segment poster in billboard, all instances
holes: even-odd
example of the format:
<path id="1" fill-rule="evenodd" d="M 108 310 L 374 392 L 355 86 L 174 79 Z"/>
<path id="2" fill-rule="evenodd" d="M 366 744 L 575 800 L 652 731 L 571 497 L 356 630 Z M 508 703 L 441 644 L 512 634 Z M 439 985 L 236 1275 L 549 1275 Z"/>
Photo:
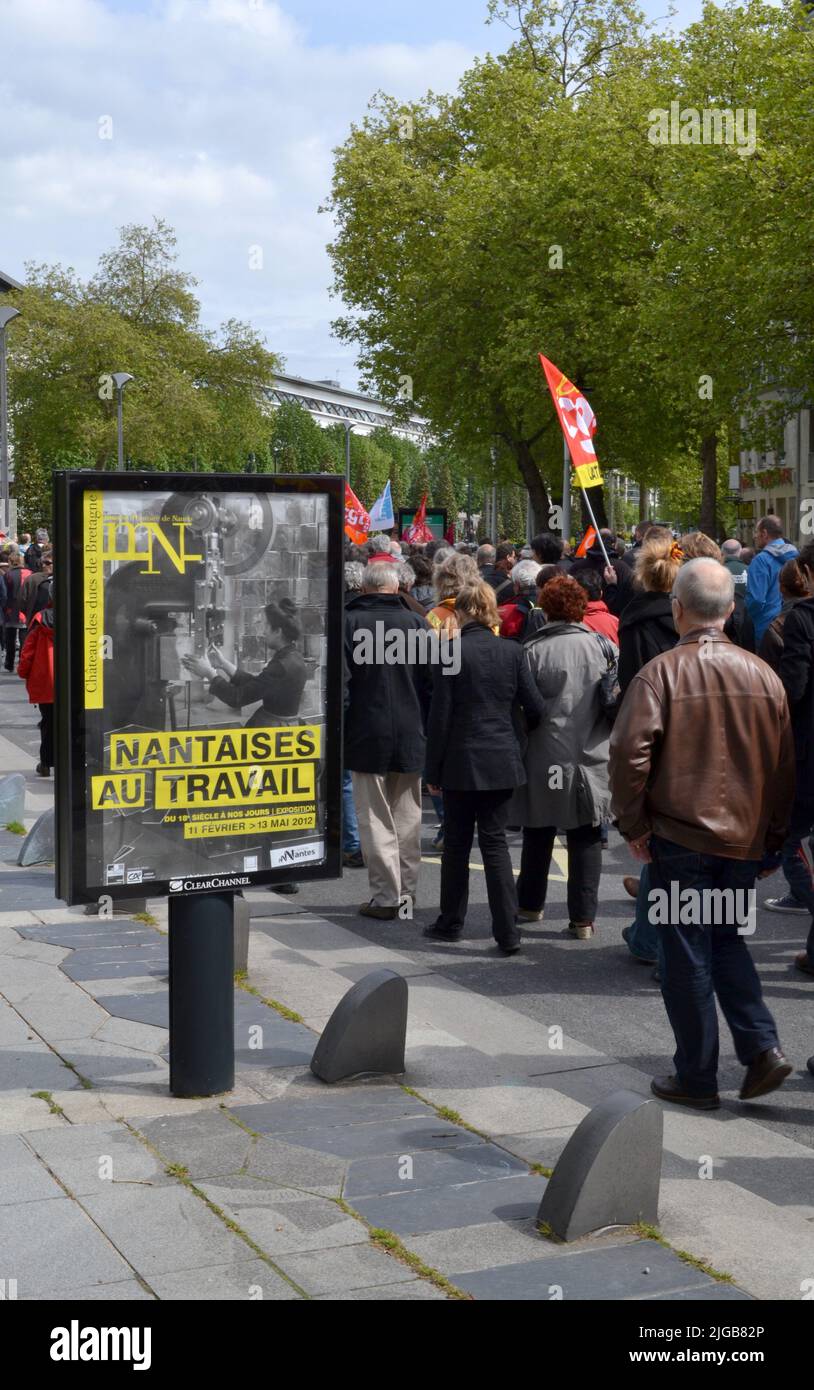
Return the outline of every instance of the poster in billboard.
<path id="1" fill-rule="evenodd" d="M 56 623 L 57 833 L 57 893 L 71 904 L 110 898 L 228 890 L 291 880 L 340 876 L 343 482 L 341 478 L 141 474 L 97 475 L 73 472 L 56 475 L 56 541 L 67 562 L 57 567 Z"/>

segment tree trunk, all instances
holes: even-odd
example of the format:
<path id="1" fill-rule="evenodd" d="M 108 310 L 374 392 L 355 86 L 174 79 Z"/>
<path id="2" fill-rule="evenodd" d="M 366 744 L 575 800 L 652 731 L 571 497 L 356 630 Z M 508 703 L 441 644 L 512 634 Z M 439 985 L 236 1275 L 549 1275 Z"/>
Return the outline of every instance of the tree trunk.
<path id="1" fill-rule="evenodd" d="M 643 522 L 649 519 L 647 514 L 648 512 L 648 505 L 649 491 L 641 482 L 639 485 L 639 522 Z"/>
<path id="2" fill-rule="evenodd" d="M 526 442 L 513 440 L 511 444 L 521 476 L 529 493 L 536 525 L 543 531 L 550 531 L 550 498 L 545 482 Z"/>
<path id="3" fill-rule="evenodd" d="M 713 433 L 703 438 L 700 454 L 702 469 L 702 484 L 699 529 L 714 540 L 717 528 L 716 514 L 717 510 L 717 434 Z"/>
<path id="4" fill-rule="evenodd" d="M 596 524 L 598 529 L 607 528 L 608 522 L 605 504 L 604 489 L 602 484 L 585 490 L 579 489 L 579 495 L 583 526 L 585 532 L 592 521 L 585 501 L 586 493 L 591 506 Z"/>

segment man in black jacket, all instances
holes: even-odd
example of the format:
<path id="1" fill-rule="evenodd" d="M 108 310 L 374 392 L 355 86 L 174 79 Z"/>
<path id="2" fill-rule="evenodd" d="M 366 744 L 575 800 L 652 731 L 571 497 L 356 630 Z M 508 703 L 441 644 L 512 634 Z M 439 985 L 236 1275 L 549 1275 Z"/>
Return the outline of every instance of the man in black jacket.
<path id="1" fill-rule="evenodd" d="M 417 649 L 419 633 L 426 653 L 429 649 L 429 624 L 412 610 L 398 590 L 398 567 L 387 563 L 368 564 L 361 594 L 346 603 L 344 766 L 353 774 L 353 793 L 362 851 L 368 871 L 371 897 L 360 909 L 361 915 L 386 920 L 395 918 L 405 897 L 414 903 L 421 858 L 421 782 L 425 758 L 425 729 L 432 692 L 432 671 L 427 661 L 411 659 L 411 642 Z"/>
<path id="2" fill-rule="evenodd" d="M 496 558 L 494 566 L 483 570 L 481 577 L 495 589 L 497 605 L 509 601 L 513 594 L 513 584 L 510 576 L 513 568 L 517 561 L 516 546 L 511 542 L 506 541 L 499 544 L 496 550 Z"/>
<path id="3" fill-rule="evenodd" d="M 577 579 L 580 572 L 591 568 L 599 574 L 602 580 L 602 597 L 609 611 L 619 618 L 635 595 L 635 590 L 630 566 L 614 556 L 614 537 L 611 531 L 603 528 L 601 534 L 605 548 L 604 552 L 597 538 L 583 557 L 575 560 L 569 572 L 572 578 Z M 606 564 L 605 553 L 611 558 L 610 569 Z"/>

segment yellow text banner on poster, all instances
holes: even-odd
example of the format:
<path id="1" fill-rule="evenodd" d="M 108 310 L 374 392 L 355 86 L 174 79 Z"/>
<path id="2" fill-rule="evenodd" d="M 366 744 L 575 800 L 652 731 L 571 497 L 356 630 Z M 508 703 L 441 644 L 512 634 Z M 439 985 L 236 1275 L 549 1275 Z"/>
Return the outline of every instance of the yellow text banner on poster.
<path id="1" fill-rule="evenodd" d="M 250 819 L 240 818 L 220 819 L 212 822 L 195 820 L 190 820 L 184 824 L 184 839 L 206 838 L 214 836 L 265 834 L 281 831 L 303 830 L 314 829 L 316 825 L 315 810 L 302 813 L 289 813 L 278 815 L 271 814 Z"/>
<path id="2" fill-rule="evenodd" d="M 112 734 L 110 742 L 110 762 L 112 770 L 180 768 L 188 767 L 190 771 L 220 765 L 231 766 L 318 760 L 321 756 L 321 729 L 317 726 L 287 726 L 268 727 L 127 734 L 123 733 Z"/>
<path id="3" fill-rule="evenodd" d="M 91 776 L 92 809 L 97 810 L 143 808 L 146 804 L 146 786 L 147 778 L 145 773 L 136 772 L 123 774 L 106 774 Z"/>
<path id="4" fill-rule="evenodd" d="M 280 800 L 315 800 L 315 764 L 302 762 L 249 767 L 208 767 L 170 771 L 160 770 L 155 773 L 155 809 L 170 810 L 180 808 L 227 808 L 241 805 L 264 804 Z"/>
<path id="5" fill-rule="evenodd" d="M 84 708 L 99 711 L 104 708 L 104 663 L 102 657 L 102 640 L 104 627 L 103 524 L 103 496 L 102 492 L 87 490 L 83 497 L 83 596 L 84 618 Z"/>

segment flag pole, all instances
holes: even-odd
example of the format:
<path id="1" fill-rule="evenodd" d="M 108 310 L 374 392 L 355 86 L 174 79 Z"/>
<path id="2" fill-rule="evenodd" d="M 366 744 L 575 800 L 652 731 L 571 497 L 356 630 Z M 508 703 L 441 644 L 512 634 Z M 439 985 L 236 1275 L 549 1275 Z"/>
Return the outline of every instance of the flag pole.
<path id="1" fill-rule="evenodd" d="M 587 490 L 580 482 L 582 493 L 589 516 L 594 529 L 607 565 L 609 568 L 611 564 L 601 533 L 596 521 L 590 501 L 588 497 Z"/>

